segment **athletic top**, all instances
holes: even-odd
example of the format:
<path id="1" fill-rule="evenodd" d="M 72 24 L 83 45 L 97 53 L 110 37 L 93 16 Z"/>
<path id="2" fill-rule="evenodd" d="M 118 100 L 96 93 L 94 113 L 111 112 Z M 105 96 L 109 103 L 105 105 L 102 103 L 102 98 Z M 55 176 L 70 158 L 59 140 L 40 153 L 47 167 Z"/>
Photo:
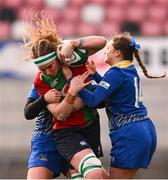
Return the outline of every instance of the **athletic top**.
<path id="1" fill-rule="evenodd" d="M 96 72 L 95 79 L 93 75 L 93 77 L 97 83 L 98 83 L 95 88 L 93 92 L 91 92 L 86 89 L 81 90 L 79 94 L 79 95 L 89 107 L 94 107 L 98 104 L 104 100 L 106 100 L 106 108 L 107 114 L 111 122 L 111 126 L 115 126 L 116 123 L 124 123 L 124 119 L 127 119 L 127 121 L 133 121 L 145 119 L 147 116 L 147 111 L 144 105 L 143 106 L 142 95 L 140 80 L 139 76 L 135 67 L 131 62 L 132 61 L 125 61 L 127 60 L 120 62 L 113 66 L 107 71 L 103 77 L 102 77 L 97 73 Z"/>
<path id="2" fill-rule="evenodd" d="M 28 101 L 25 107 L 25 115 L 26 119 L 34 119 L 36 116 L 36 122 L 35 129 L 33 133 L 33 136 L 39 134 L 52 135 L 53 133 L 53 127 L 54 123 L 53 120 L 53 116 L 48 110 L 46 107 L 46 103 L 47 104 L 43 98 L 43 96 L 39 97 L 39 96 L 36 89 L 33 85 L 28 95 Z"/>
<path id="3" fill-rule="evenodd" d="M 62 93 L 62 99 L 64 98 L 68 90 L 69 86 L 61 70 L 56 75 L 56 76 L 52 78 L 43 74 L 42 73 L 41 71 L 37 73 L 34 83 L 35 88 L 37 89 L 37 93 L 41 96 L 42 96 L 49 90 L 53 88 L 54 88 Z M 55 129 L 59 129 L 71 127 L 80 127 L 82 128 L 87 126 L 91 124 L 95 118 L 95 117 L 97 114 L 97 110 L 94 108 L 90 108 L 87 106 L 86 106 L 81 110 L 79 110 L 71 113 L 71 114 L 67 119 L 66 121 L 62 122 L 58 121 L 55 117 L 54 120 L 54 124 L 53 128 Z M 80 75 L 78 74 L 83 74 L 86 70 L 86 64 L 85 66 L 86 59 L 84 62 L 81 58 L 81 61 L 76 62 L 77 64 L 77 66 L 76 67 L 74 63 L 72 68 L 72 65 L 71 68 L 73 76 Z M 92 90 L 92 86 L 89 86 L 89 89 Z"/>

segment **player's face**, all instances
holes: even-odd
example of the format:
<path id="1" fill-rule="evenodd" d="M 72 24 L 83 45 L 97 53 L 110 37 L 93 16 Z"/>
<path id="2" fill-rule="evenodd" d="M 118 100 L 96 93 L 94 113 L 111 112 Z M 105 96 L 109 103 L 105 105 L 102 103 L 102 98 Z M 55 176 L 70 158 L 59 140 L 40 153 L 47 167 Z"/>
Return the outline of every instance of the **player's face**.
<path id="1" fill-rule="evenodd" d="M 39 67 L 39 70 L 41 70 L 43 74 L 48 75 L 46 76 L 54 77 L 58 72 L 60 68 L 60 62 L 59 64 L 58 60 L 54 60 L 50 62 L 45 65 Z"/>
<path id="2" fill-rule="evenodd" d="M 105 62 L 110 65 L 114 64 L 113 63 L 114 58 L 115 60 L 115 50 L 112 44 L 112 41 L 111 41 L 106 45 L 105 56 Z"/>

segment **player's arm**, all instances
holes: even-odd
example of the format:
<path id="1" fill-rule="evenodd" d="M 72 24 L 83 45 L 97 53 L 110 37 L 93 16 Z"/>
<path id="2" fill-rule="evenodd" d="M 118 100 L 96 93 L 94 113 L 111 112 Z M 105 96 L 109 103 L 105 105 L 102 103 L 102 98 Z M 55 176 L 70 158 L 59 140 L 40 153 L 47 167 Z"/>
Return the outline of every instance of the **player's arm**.
<path id="1" fill-rule="evenodd" d="M 45 108 L 47 103 L 44 98 L 44 96 L 41 96 L 37 99 L 36 99 L 29 97 L 27 98 L 27 102 L 24 108 L 24 115 L 27 120 L 30 120 L 36 118 L 38 114 L 39 114 L 41 110 Z"/>
<path id="2" fill-rule="evenodd" d="M 71 97 L 70 95 L 66 95 L 66 96 L 63 101 L 59 103 L 55 103 L 49 104 L 47 106 L 48 109 L 53 115 L 57 120 L 64 121 L 70 116 L 72 112 L 77 111 L 85 106 L 85 105 L 81 98 L 77 97 Z"/>
<path id="3" fill-rule="evenodd" d="M 89 74 L 90 73 L 86 72 L 82 75 L 75 77 L 71 80 L 70 87 L 68 91 L 68 93 L 74 96 L 78 93 L 79 95 L 83 100 L 89 107 L 95 107 L 99 104 L 104 100 L 118 88 L 120 87 L 124 80 L 122 73 L 121 74 L 120 70 L 114 69 L 105 74 L 103 78 L 100 82 L 100 83 L 96 85 L 94 90 L 95 91 L 91 92 L 86 89 L 85 88 L 88 83 L 87 81 L 85 84 L 85 81 Z"/>
<path id="4" fill-rule="evenodd" d="M 44 96 L 39 96 L 37 92 L 37 90 L 34 85 L 34 83 L 30 90 L 28 96 L 26 104 L 24 108 L 24 115 L 27 120 L 29 120 L 33 119 L 39 114 L 41 110 L 45 108 L 47 103 L 45 100 Z"/>
<path id="5" fill-rule="evenodd" d="M 105 47 L 106 43 L 106 39 L 102 36 L 86 36 L 88 37 L 83 37 L 79 39 L 71 40 L 70 42 L 75 50 L 75 48 L 77 48 L 86 49 L 89 55 L 91 55 L 95 53 Z"/>
<path id="6" fill-rule="evenodd" d="M 56 103 L 60 102 L 61 97 L 61 93 L 58 91 L 54 89 L 49 90 L 48 92 L 43 95 L 39 96 L 37 90 L 34 85 L 33 85 L 29 93 L 27 100 L 27 102 L 24 108 L 24 115 L 27 120 L 29 120 L 33 119 L 38 116 L 39 113 L 45 108 L 48 103 Z"/>
<path id="7" fill-rule="evenodd" d="M 62 44 L 62 47 L 60 52 L 62 57 L 65 58 L 70 58 L 75 48 L 76 49 L 86 49 L 89 56 L 90 55 L 91 55 L 95 53 L 105 47 L 106 43 L 106 39 L 102 36 L 85 36 L 87 37 L 83 37 L 79 39 L 67 40 Z"/>

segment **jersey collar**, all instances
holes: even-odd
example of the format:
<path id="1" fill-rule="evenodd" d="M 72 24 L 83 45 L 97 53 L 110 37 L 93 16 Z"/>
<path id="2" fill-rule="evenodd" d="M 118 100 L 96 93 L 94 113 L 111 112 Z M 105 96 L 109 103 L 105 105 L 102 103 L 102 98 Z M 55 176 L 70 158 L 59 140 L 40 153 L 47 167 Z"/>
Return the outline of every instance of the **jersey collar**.
<path id="1" fill-rule="evenodd" d="M 123 60 L 121 61 L 116 63 L 111 67 L 115 67 L 113 66 L 121 68 L 126 68 L 134 64 L 129 60 Z"/>

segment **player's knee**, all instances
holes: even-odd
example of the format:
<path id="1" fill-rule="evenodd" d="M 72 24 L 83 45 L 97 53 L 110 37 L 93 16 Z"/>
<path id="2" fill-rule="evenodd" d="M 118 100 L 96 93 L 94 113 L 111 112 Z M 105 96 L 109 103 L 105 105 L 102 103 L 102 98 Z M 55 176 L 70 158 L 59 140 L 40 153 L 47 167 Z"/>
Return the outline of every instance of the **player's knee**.
<path id="1" fill-rule="evenodd" d="M 96 157 L 94 153 L 90 153 L 84 157 L 81 161 L 79 165 L 79 172 L 84 176 L 82 177 L 86 177 L 88 173 L 89 174 L 93 173 L 96 174 L 93 172 L 103 173 L 103 168 L 100 160 Z"/>

